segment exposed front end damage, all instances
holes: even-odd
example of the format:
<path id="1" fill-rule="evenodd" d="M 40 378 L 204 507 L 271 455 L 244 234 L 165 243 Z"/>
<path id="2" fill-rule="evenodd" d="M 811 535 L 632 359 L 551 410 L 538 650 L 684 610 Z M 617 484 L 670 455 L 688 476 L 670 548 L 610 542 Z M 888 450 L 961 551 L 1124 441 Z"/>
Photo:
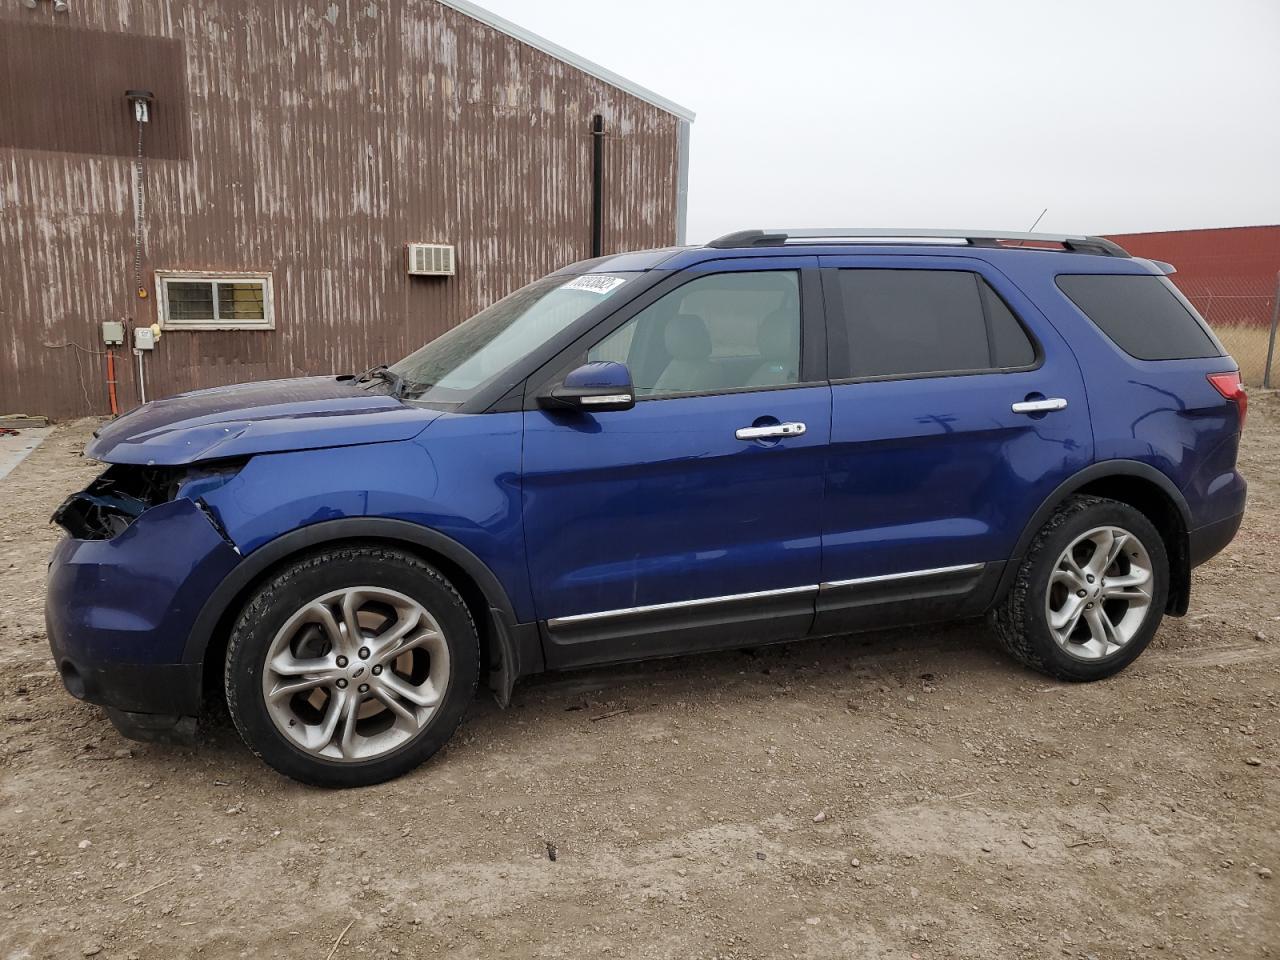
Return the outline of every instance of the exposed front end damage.
<path id="1" fill-rule="evenodd" d="M 74 697 L 103 706 L 124 735 L 148 741 L 191 737 L 203 694 L 203 647 L 189 647 L 193 626 L 217 588 L 256 546 L 298 523 L 245 530 L 263 511 L 252 495 L 233 485 L 251 463 L 281 455 L 338 450 L 369 444 L 387 446 L 419 435 L 441 412 L 403 403 L 380 386 L 345 376 L 304 378 L 203 390 L 146 404 L 96 430 L 85 455 L 111 465 L 96 480 L 61 504 L 52 519 L 69 534 L 55 548 L 49 566 L 46 619 L 51 650 L 66 688 Z M 287 493 L 307 480 L 306 476 L 270 474 L 265 493 Z M 350 507 L 362 513 L 363 502 Z"/>
<path id="2" fill-rule="evenodd" d="M 139 466 L 126 464 L 112 465 L 85 489 L 69 496 L 57 509 L 50 519 L 76 540 L 110 540 L 123 532 L 149 509 L 182 498 L 189 499 L 206 512 L 211 522 L 222 533 L 221 522 L 202 499 L 205 494 L 232 479 L 244 464 L 240 461 L 192 466 Z"/>
<path id="3" fill-rule="evenodd" d="M 242 558 L 202 496 L 236 476 L 242 462 L 177 467 L 112 466 L 84 490 L 70 496 L 52 517 L 69 534 L 56 548 L 50 562 L 46 612 L 49 643 L 63 683 L 74 697 L 103 706 L 121 733 L 136 739 L 187 741 L 195 734 L 194 719 L 200 708 L 203 664 L 184 661 L 185 640 L 204 601 Z"/>

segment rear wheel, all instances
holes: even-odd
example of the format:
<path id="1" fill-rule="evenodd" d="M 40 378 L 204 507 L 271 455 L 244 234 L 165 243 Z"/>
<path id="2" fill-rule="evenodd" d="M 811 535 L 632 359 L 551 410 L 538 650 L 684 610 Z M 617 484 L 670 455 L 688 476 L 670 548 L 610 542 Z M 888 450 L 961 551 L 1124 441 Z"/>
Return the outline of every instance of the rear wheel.
<path id="1" fill-rule="evenodd" d="M 1012 589 L 991 617 L 1001 646 L 1023 663 L 1063 680 L 1086 681 L 1110 677 L 1133 661 L 1150 642 L 1162 618 L 1168 591 L 1168 560 L 1162 537 L 1148 519 L 1133 507 L 1117 501 L 1080 496 L 1064 502 L 1036 536 L 1019 568 Z"/>
<path id="2" fill-rule="evenodd" d="M 301 781 L 322 786 L 357 786 L 381 782 L 410 770 L 431 756 L 453 734 L 474 694 L 478 669 L 478 638 L 467 607 L 448 581 L 420 558 L 391 548 L 351 545 L 318 552 L 287 567 L 262 584 L 237 619 L 228 648 L 225 678 L 228 708 L 245 742 L 274 769 Z"/>

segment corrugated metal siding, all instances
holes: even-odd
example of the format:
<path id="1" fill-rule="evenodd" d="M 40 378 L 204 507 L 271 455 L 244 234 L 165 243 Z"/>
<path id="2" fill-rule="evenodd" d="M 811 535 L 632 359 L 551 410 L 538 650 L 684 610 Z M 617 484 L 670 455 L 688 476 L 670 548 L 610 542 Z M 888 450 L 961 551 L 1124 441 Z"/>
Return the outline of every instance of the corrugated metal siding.
<path id="1" fill-rule="evenodd" d="M 1267 382 L 1267 359 L 1271 356 L 1270 329 L 1280 285 L 1280 227 L 1274 225 L 1117 235 L 1110 237 L 1135 255 L 1172 263 L 1177 271 L 1171 278 L 1211 326 L 1230 355 L 1238 362 L 1242 376 L 1249 386 Z"/>
<path id="2" fill-rule="evenodd" d="M 192 160 L 148 160 L 144 275 L 150 289 L 154 270 L 264 270 L 274 275 L 276 331 L 167 332 L 147 362 L 149 396 L 246 380 L 358 369 L 397 358 L 519 285 L 590 252 L 590 117 L 599 112 L 606 121 L 605 249 L 626 250 L 671 244 L 675 233 L 677 118 L 431 0 L 367 0 L 258 4 L 242 0 L 120 0 L 110 4 L 73 3 L 70 16 L 15 5 L 0 6 L 0 25 L 34 23 L 182 41 Z M 134 297 L 131 171 L 127 158 L 0 148 L 0 325 L 11 334 L 0 348 L 0 409 L 65 417 L 106 410 L 98 323 L 108 319 L 154 320 L 154 300 Z M 408 241 L 444 241 L 458 246 L 458 276 L 444 280 L 407 277 L 403 246 Z M 119 361 L 122 399 L 127 407 L 136 399 L 133 357 L 126 351 Z M 118 109 L 130 124 L 122 88 Z"/>
<path id="3" fill-rule="evenodd" d="M 177 40 L 35 23 L 6 23 L 0 34 L 0 146 L 133 157 L 137 152 L 137 128 L 121 94 L 129 89 L 150 91 L 165 108 L 152 111 L 143 145 L 144 157 L 189 160 L 190 150 L 183 44 Z"/>
<path id="4" fill-rule="evenodd" d="M 1134 255 L 1172 263 L 1177 271 L 1171 279 L 1213 325 L 1269 327 L 1280 270 L 1280 229 L 1279 225 L 1174 231 L 1116 235 L 1109 237 Z"/>

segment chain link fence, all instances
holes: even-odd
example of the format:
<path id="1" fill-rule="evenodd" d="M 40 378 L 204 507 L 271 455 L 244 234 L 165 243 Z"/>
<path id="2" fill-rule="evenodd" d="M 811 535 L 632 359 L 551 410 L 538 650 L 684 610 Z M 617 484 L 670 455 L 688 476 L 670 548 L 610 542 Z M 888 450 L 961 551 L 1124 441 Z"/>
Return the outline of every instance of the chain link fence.
<path id="1" fill-rule="evenodd" d="M 1239 364 L 1242 377 L 1249 386 L 1280 386 L 1280 357 L 1276 356 L 1277 299 L 1280 295 L 1280 276 L 1266 280 L 1258 278 L 1198 278 L 1181 282 L 1177 273 L 1172 279 L 1210 325 L 1228 351 Z"/>

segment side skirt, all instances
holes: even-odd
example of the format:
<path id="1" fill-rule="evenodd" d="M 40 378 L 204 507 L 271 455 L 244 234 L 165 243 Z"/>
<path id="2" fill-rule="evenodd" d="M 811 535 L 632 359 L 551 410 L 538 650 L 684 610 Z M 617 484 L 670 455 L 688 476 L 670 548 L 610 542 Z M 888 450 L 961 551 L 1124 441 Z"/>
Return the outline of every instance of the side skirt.
<path id="1" fill-rule="evenodd" d="M 814 601 L 819 588 L 815 585 L 555 618 L 542 624 L 548 669 L 556 669 L 635 660 L 754 645 L 804 637 L 809 632 L 814 618 Z"/>
<path id="2" fill-rule="evenodd" d="M 895 575 L 869 577 L 821 584 L 813 633 L 822 636 L 971 617 L 986 612 L 994 598 L 1005 563 L 1000 561 L 936 568 Z"/>
<path id="3" fill-rule="evenodd" d="M 836 635 L 911 624 L 967 618 L 984 613 L 992 603 L 1005 563 L 988 562 L 849 580 L 763 592 L 695 600 L 555 618 L 540 623 L 547 669 L 554 670 L 745 647 L 809 637 Z"/>

